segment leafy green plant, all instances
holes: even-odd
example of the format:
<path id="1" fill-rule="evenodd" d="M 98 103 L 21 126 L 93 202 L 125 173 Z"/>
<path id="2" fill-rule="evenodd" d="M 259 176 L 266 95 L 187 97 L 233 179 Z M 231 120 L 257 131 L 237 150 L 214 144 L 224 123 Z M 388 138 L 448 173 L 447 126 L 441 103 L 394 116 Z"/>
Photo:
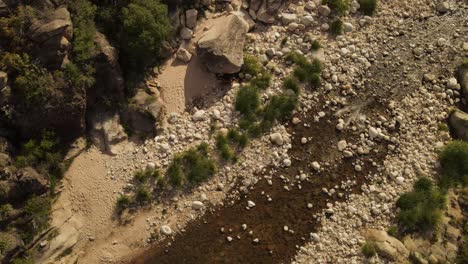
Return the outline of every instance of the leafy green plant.
<path id="1" fill-rule="evenodd" d="M 312 51 L 316 51 L 320 49 L 321 47 L 321 45 L 319 41 L 315 40 L 314 40 L 311 45 L 311 49 Z"/>
<path id="2" fill-rule="evenodd" d="M 255 76 L 260 73 L 264 71 L 263 69 L 263 65 L 259 62 L 257 58 L 251 55 L 247 54 L 245 54 L 244 57 L 244 63 L 242 67 L 242 71 L 247 74 L 249 74 L 254 77 Z"/>
<path id="3" fill-rule="evenodd" d="M 390 236 L 397 237 L 398 233 L 398 227 L 394 226 L 392 226 L 388 228 L 387 232 Z"/>
<path id="4" fill-rule="evenodd" d="M 296 94 L 298 93 L 300 88 L 299 89 L 299 84 L 295 79 L 291 77 L 288 77 L 284 79 L 283 86 L 286 90 L 291 90 L 295 92 Z"/>
<path id="5" fill-rule="evenodd" d="M 117 209 L 120 211 L 125 209 L 129 207 L 131 203 L 131 200 L 129 196 L 125 195 L 120 195 L 117 200 Z"/>
<path id="6" fill-rule="evenodd" d="M 446 200 L 445 196 L 438 188 L 433 185 L 432 181 L 427 178 L 421 178 L 413 185 L 413 191 L 402 194 L 398 200 L 397 205 L 400 209 L 397 219 L 403 228 L 409 231 L 432 231 L 436 229 L 441 220 L 442 214 L 441 210 L 445 207 Z"/>
<path id="7" fill-rule="evenodd" d="M 32 196 L 26 203 L 24 207 L 24 216 L 16 223 L 19 230 L 21 238 L 27 243 L 33 240 L 35 236 L 48 227 L 49 223 L 48 221 L 51 209 L 51 201 L 50 197 L 46 196 Z"/>
<path id="8" fill-rule="evenodd" d="M 134 175 L 134 179 L 138 182 L 142 184 L 146 183 L 150 179 L 157 179 L 160 175 L 160 174 L 159 170 L 155 169 L 145 168 L 147 169 L 136 171 Z"/>
<path id="9" fill-rule="evenodd" d="M 468 184 L 468 142 L 462 141 L 452 141 L 443 149 L 439 156 L 441 167 L 441 176 L 439 180 L 439 184 L 441 188 L 446 189 L 458 184 L 465 186 Z"/>
<path id="10" fill-rule="evenodd" d="M 72 16 L 74 32 L 73 37 L 73 57 L 74 61 L 79 62 L 84 62 L 90 59 L 93 55 L 95 51 L 94 37 L 95 33 L 95 27 L 94 20 L 97 8 L 97 7 L 87 0 L 75 0 L 69 2 L 68 6 L 71 12 Z"/>
<path id="11" fill-rule="evenodd" d="M 139 186 L 136 191 L 135 198 L 135 200 L 141 204 L 144 203 L 149 202 L 151 199 L 151 194 L 149 190 L 144 186 Z"/>
<path id="12" fill-rule="evenodd" d="M 0 256 L 1 256 L 5 253 L 9 246 L 10 242 L 7 238 L 7 237 L 3 235 L 0 232 Z"/>
<path id="13" fill-rule="evenodd" d="M 168 14 L 167 6 L 158 0 L 146 1 L 148 0 L 133 0 L 128 6 L 122 9 L 123 29 L 121 39 L 121 46 L 123 53 L 123 64 L 134 71 L 138 71 L 154 65 L 158 62 L 160 53 L 162 46 L 162 42 L 168 38 L 172 32 L 172 29 Z"/>
<path id="14" fill-rule="evenodd" d="M 369 15 L 369 16 L 373 15 L 377 7 L 377 0 L 359 0 L 360 8 L 359 8 L 365 15 Z"/>
<path id="15" fill-rule="evenodd" d="M 343 22 L 339 19 L 335 19 L 331 24 L 329 30 L 330 34 L 331 34 L 335 36 L 339 35 L 343 33 Z"/>
<path id="16" fill-rule="evenodd" d="M 270 84 L 272 78 L 270 73 L 269 73 L 265 71 L 255 77 L 250 81 L 250 84 L 255 87 L 257 87 L 261 89 L 267 89 Z"/>
<path id="17" fill-rule="evenodd" d="M 322 3 L 328 6 L 331 10 L 333 14 L 340 16 L 344 15 L 349 8 L 349 1 L 347 0 L 323 0 Z"/>
<path id="18" fill-rule="evenodd" d="M 238 92 L 236 97 L 235 108 L 238 111 L 243 115 L 249 117 L 254 116 L 260 105 L 260 99 L 258 90 L 255 86 L 251 85 L 247 85 L 240 88 Z"/>
<path id="19" fill-rule="evenodd" d="M 368 241 L 362 246 L 361 250 L 364 256 L 368 258 L 375 256 L 377 254 L 377 250 L 376 247 L 375 242 L 371 241 Z"/>
<path id="20" fill-rule="evenodd" d="M 170 179 L 170 183 L 174 186 L 181 186 L 188 182 L 192 184 L 198 184 L 203 181 L 213 176 L 216 170 L 215 162 L 209 157 L 208 149 L 208 145 L 206 143 L 202 143 L 196 147 L 192 148 L 177 155 L 173 160 L 169 166 L 166 173 Z"/>

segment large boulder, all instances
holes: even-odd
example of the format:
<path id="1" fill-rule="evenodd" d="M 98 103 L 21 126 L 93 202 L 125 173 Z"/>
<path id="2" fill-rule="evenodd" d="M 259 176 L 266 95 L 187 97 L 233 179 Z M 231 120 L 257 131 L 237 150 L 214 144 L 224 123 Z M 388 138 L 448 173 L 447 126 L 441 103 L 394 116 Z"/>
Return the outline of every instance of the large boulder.
<path id="1" fill-rule="evenodd" d="M 125 122 L 133 133 L 143 136 L 155 136 L 158 126 L 162 121 L 165 112 L 164 103 L 161 98 L 159 92 L 158 94 L 156 90 L 154 94 L 149 93 L 144 90 L 139 90 L 133 98 L 131 98 L 127 111 L 123 112 L 122 116 Z"/>
<path id="2" fill-rule="evenodd" d="M 275 18 L 278 13 L 279 9 L 281 8 L 285 1 L 283 0 L 251 0 L 250 3 L 249 9 L 251 14 L 255 14 L 257 20 L 266 23 L 270 23 L 270 24 L 275 22 Z"/>
<path id="3" fill-rule="evenodd" d="M 403 263 L 407 259 L 409 255 L 409 251 L 402 242 L 397 239 L 393 237 L 388 235 L 385 231 L 374 229 L 368 229 L 363 234 L 367 241 L 371 241 L 375 242 L 377 253 L 382 256 L 398 262 L 399 263 Z"/>
<path id="4" fill-rule="evenodd" d="M 111 45 L 103 33 L 96 32 L 94 39 L 94 42 L 96 46 L 95 67 L 96 71 L 94 88 L 87 91 L 87 98 L 88 108 L 107 101 L 118 103 L 124 101 L 124 80 L 118 59 L 119 55 L 118 50 Z"/>
<path id="5" fill-rule="evenodd" d="M 34 169 L 30 167 L 26 167 L 18 170 L 15 179 L 10 179 L 10 184 L 9 191 L 8 200 L 14 201 L 18 201 L 23 200 L 27 197 L 34 195 L 38 196 L 43 194 L 47 192 L 49 188 L 49 183 L 47 179 L 46 179 Z"/>
<path id="6" fill-rule="evenodd" d="M 198 42 L 197 52 L 201 60 L 212 73 L 229 74 L 239 72 L 243 63 L 243 51 L 246 33 L 248 32 L 249 26 L 245 20 L 238 16 L 233 14 L 220 17 L 213 21 L 213 26 L 205 32 Z"/>
<path id="7" fill-rule="evenodd" d="M 121 142 L 127 139 L 127 135 L 124 130 L 124 129 L 120 123 L 120 117 L 116 114 L 112 114 L 106 113 L 104 114 L 96 114 L 92 120 L 92 125 L 91 136 L 93 143 L 97 146 L 102 150 L 111 154 L 116 154 L 119 150 L 116 145 Z"/>
<path id="8" fill-rule="evenodd" d="M 56 9 L 51 9 L 47 8 L 41 9 L 35 9 L 37 16 L 33 21 L 27 32 L 28 36 L 34 43 L 33 53 L 48 69 L 56 69 L 68 62 L 68 53 L 71 47 L 70 41 L 71 41 L 73 33 L 73 27 L 69 11 L 64 6 Z"/>
<path id="9" fill-rule="evenodd" d="M 468 66 L 463 66 L 458 69 L 458 82 L 460 83 L 463 93 L 465 99 L 468 103 Z"/>
<path id="10" fill-rule="evenodd" d="M 451 114 L 449 118 L 449 124 L 456 138 L 468 141 L 468 114 L 464 112 L 459 110 L 454 110 Z"/>

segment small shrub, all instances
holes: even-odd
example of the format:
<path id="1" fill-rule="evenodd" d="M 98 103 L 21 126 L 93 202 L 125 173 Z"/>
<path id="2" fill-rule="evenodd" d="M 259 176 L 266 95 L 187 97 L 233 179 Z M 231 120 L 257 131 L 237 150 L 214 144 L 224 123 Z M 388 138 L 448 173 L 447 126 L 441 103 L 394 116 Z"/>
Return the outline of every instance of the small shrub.
<path id="1" fill-rule="evenodd" d="M 460 141 L 452 141 L 443 149 L 439 156 L 439 158 L 441 165 L 441 176 L 439 180 L 439 183 L 442 188 L 446 189 L 458 184 L 465 186 L 468 184 L 468 142 Z"/>
<path id="2" fill-rule="evenodd" d="M 160 175 L 160 174 L 159 170 L 153 169 L 148 169 L 148 168 L 144 170 L 140 170 L 134 173 L 134 179 L 138 182 L 142 184 L 147 182 L 150 179 L 157 179 Z"/>
<path id="3" fill-rule="evenodd" d="M 362 252 L 365 257 L 370 258 L 376 255 L 377 253 L 375 242 L 371 241 L 367 241 L 362 247 Z"/>
<path id="4" fill-rule="evenodd" d="M 323 4 L 326 4 L 331 10 L 334 14 L 339 16 L 344 15 L 349 8 L 349 1 L 347 0 L 323 0 Z"/>
<path id="5" fill-rule="evenodd" d="M 120 195 L 117 200 L 117 209 L 119 210 L 123 210 L 129 207 L 131 203 L 131 202 L 130 198 L 126 195 Z"/>
<path id="6" fill-rule="evenodd" d="M 0 206 L 0 220 L 4 220 L 3 219 L 8 217 L 13 210 L 13 206 L 12 208 L 11 204 L 4 204 Z"/>
<path id="7" fill-rule="evenodd" d="M 308 74 L 309 74 L 304 68 L 300 67 L 296 67 L 293 72 L 294 77 L 298 79 L 301 82 L 305 82 L 307 79 Z"/>
<path id="8" fill-rule="evenodd" d="M 182 186 L 184 183 L 184 175 L 181 159 L 180 157 L 175 157 L 171 164 L 169 166 L 167 170 L 167 174 L 169 178 L 170 182 L 173 186 Z"/>
<path id="9" fill-rule="evenodd" d="M 29 242 L 33 240 L 35 236 L 47 227 L 51 208 L 51 202 L 50 197 L 44 196 L 40 196 L 38 197 L 34 196 L 27 201 L 24 207 L 24 216 L 17 224 L 20 230 L 20 236 L 24 241 Z"/>
<path id="10" fill-rule="evenodd" d="M 281 41 L 281 46 L 283 46 L 287 43 L 288 39 L 288 37 L 283 37 Z"/>
<path id="11" fill-rule="evenodd" d="M 5 253 L 9 246 L 10 242 L 7 238 L 0 233 L 0 256 L 1 256 Z"/>
<path id="12" fill-rule="evenodd" d="M 229 146 L 227 138 L 224 134 L 220 133 L 218 133 L 216 140 L 216 146 L 221 155 L 222 159 L 227 161 L 231 160 L 234 156 L 235 155 L 231 147 Z"/>
<path id="13" fill-rule="evenodd" d="M 360 8 L 359 8 L 365 15 L 369 15 L 369 16 L 373 15 L 377 7 L 377 0 L 359 0 Z"/>
<path id="14" fill-rule="evenodd" d="M 241 114 L 246 116 L 249 117 L 249 116 L 253 116 L 254 114 L 257 110 L 260 104 L 260 99 L 259 95 L 258 90 L 255 86 L 247 85 L 248 86 L 241 87 L 236 96 L 235 109 L 241 113 Z"/>
<path id="15" fill-rule="evenodd" d="M 316 51 L 320 49 L 321 47 L 321 45 L 319 41 L 315 40 L 314 40 L 311 45 L 311 49 L 312 51 Z"/>
<path id="16" fill-rule="evenodd" d="M 445 207 L 445 195 L 438 190 L 428 178 L 421 178 L 413 185 L 413 191 L 402 194 L 398 200 L 397 205 L 400 209 L 400 211 L 397 218 L 402 227 L 409 231 L 432 231 L 437 227 L 441 220 L 442 216 L 441 210 Z"/>
<path id="17" fill-rule="evenodd" d="M 282 121 L 287 118 L 291 116 L 297 104 L 297 96 L 290 96 L 282 94 L 280 95 L 276 95 L 271 98 L 264 108 L 262 113 L 263 115 L 263 120 L 265 124 L 272 123 L 275 121 Z M 265 126 L 269 128 L 269 125 Z"/>
<path id="18" fill-rule="evenodd" d="M 398 232 L 398 228 L 396 226 L 392 226 L 388 228 L 387 232 L 390 236 L 397 237 Z"/>
<path id="19" fill-rule="evenodd" d="M 147 188 L 143 186 L 141 186 L 137 189 L 135 198 L 137 202 L 141 203 L 145 203 L 151 200 L 151 194 Z"/>
<path id="20" fill-rule="evenodd" d="M 245 54 L 244 57 L 244 63 L 242 67 L 243 72 L 250 75 L 255 76 L 260 73 L 262 72 L 263 68 L 262 64 L 259 62 L 257 58 L 251 55 L 247 54 Z"/>
<path id="21" fill-rule="evenodd" d="M 321 84 L 321 79 L 320 74 L 316 73 L 312 73 L 309 77 L 308 79 L 309 83 L 312 87 L 319 87 Z"/>
<path id="22" fill-rule="evenodd" d="M 244 133 L 240 133 L 237 129 L 234 129 L 230 128 L 227 134 L 227 138 L 232 142 L 237 143 L 240 148 L 244 148 L 247 144 L 248 142 L 248 138 Z"/>
<path id="23" fill-rule="evenodd" d="M 169 178 L 172 185 L 177 186 L 181 186 L 187 182 L 194 184 L 197 184 L 209 178 L 214 175 L 216 168 L 215 164 L 210 158 L 208 154 L 208 146 L 206 143 L 202 143 L 195 148 L 192 148 L 177 155 L 168 167 L 167 174 Z"/>
<path id="24" fill-rule="evenodd" d="M 329 31 L 332 35 L 336 36 L 342 34 L 343 30 L 343 22 L 339 19 L 337 19 L 333 21 L 330 26 Z"/>
<path id="25" fill-rule="evenodd" d="M 295 92 L 297 94 L 299 91 L 299 85 L 297 81 L 294 78 L 288 77 L 284 79 L 283 86 L 286 90 L 291 90 Z"/>
<path id="26" fill-rule="evenodd" d="M 252 86 L 257 87 L 261 89 L 266 89 L 270 85 L 271 79 L 271 74 L 266 71 L 265 71 L 258 75 L 251 80 L 250 83 Z"/>
<path id="27" fill-rule="evenodd" d="M 447 125 L 448 124 L 443 123 L 439 123 L 438 125 L 438 129 L 439 131 L 443 131 L 445 132 L 449 131 L 449 129 Z"/>

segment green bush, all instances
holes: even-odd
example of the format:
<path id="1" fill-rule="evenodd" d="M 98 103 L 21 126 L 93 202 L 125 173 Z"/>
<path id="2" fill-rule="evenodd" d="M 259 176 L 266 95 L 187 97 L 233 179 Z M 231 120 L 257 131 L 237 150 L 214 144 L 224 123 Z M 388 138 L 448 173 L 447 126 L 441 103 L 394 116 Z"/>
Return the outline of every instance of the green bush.
<path id="1" fill-rule="evenodd" d="M 148 202 L 151 200 L 151 194 L 149 190 L 145 187 L 143 186 L 139 186 L 136 191 L 136 193 L 135 197 L 136 201 L 140 203 L 140 204 Z"/>
<path id="2" fill-rule="evenodd" d="M 320 49 L 321 47 L 321 45 L 319 41 L 315 40 L 314 40 L 311 45 L 311 49 L 312 51 L 316 51 Z"/>
<path id="3" fill-rule="evenodd" d="M 271 98 L 268 102 L 263 109 L 262 113 L 264 122 L 266 121 L 271 123 L 275 121 L 282 121 L 287 118 L 291 116 L 296 106 L 298 101 L 297 96 L 291 96 L 280 94 L 281 95 L 276 95 Z"/>
<path id="4" fill-rule="evenodd" d="M 439 182 L 441 188 L 446 189 L 458 184 L 461 184 L 462 186 L 466 186 L 468 182 L 468 142 L 462 141 L 452 141 L 443 149 L 439 156 L 441 167 L 441 176 Z"/>
<path id="5" fill-rule="evenodd" d="M 120 195 L 117 200 L 117 209 L 119 210 L 123 210 L 129 207 L 131 203 L 130 197 L 129 197 L 126 195 Z"/>
<path id="6" fill-rule="evenodd" d="M 0 207 L 0 221 L 4 219 L 5 218 L 7 218 L 13 210 L 13 208 L 11 204 L 2 204 Z"/>
<path id="7" fill-rule="evenodd" d="M 244 148 L 247 144 L 248 142 L 248 138 L 245 134 L 240 132 L 236 129 L 232 129 L 232 128 L 228 130 L 227 137 L 231 142 L 237 143 L 240 148 Z"/>
<path id="8" fill-rule="evenodd" d="M 331 34 L 335 36 L 339 35 L 343 33 L 343 22 L 339 19 L 335 19 L 331 24 L 329 30 L 330 34 Z"/>
<path id="9" fill-rule="evenodd" d="M 257 87 L 261 89 L 267 89 L 270 84 L 272 78 L 271 74 L 265 71 L 255 77 L 250 81 L 250 84 L 255 87 Z"/>
<path id="10" fill-rule="evenodd" d="M 11 52 L 21 53 L 29 49 L 32 42 L 28 40 L 27 33 L 31 23 L 34 17 L 34 10 L 29 6 L 19 5 L 16 10 L 12 10 L 9 16 L 4 17 L 0 17 L 0 44 L 2 48 Z"/>
<path id="11" fill-rule="evenodd" d="M 255 86 L 249 85 L 240 88 L 236 96 L 235 109 L 245 116 L 250 117 L 254 115 L 258 109 L 260 104 L 260 99 L 258 90 Z"/>
<path id="12" fill-rule="evenodd" d="M 295 92 L 296 94 L 298 93 L 300 88 L 299 89 L 299 84 L 294 78 L 288 77 L 284 79 L 283 86 L 286 90 L 291 90 Z"/>
<path id="13" fill-rule="evenodd" d="M 148 169 L 148 168 L 144 170 L 139 170 L 135 172 L 134 177 L 135 180 L 140 183 L 144 184 L 144 183 L 148 182 L 149 179 L 157 179 L 160 175 L 160 174 L 159 170 L 155 169 Z"/>
<path id="14" fill-rule="evenodd" d="M 91 3 L 87 0 L 75 0 L 69 2 L 68 6 L 72 15 L 72 18 L 74 31 L 72 43 L 73 43 L 73 60 L 80 63 L 89 60 L 93 55 L 95 51 L 94 37 L 95 33 L 95 27 L 94 20 L 97 8 Z"/>
<path id="15" fill-rule="evenodd" d="M 244 63 L 242 67 L 242 71 L 247 74 L 249 74 L 254 77 L 258 74 L 262 72 L 263 72 L 263 65 L 259 62 L 257 58 L 251 55 L 247 54 L 245 54 L 244 57 Z"/>
<path id="16" fill-rule="evenodd" d="M 173 186 L 181 186 L 185 183 L 184 179 L 184 175 L 181 157 L 175 157 L 174 159 L 169 166 L 167 170 L 167 174 L 169 178 L 170 182 Z"/>
<path id="17" fill-rule="evenodd" d="M 388 228 L 387 232 L 390 236 L 397 237 L 398 233 L 398 228 L 396 226 L 392 226 Z"/>
<path id="18" fill-rule="evenodd" d="M 27 243 L 33 240 L 35 236 L 48 227 L 48 222 L 51 209 L 51 201 L 50 197 L 44 196 L 40 196 L 38 197 L 34 196 L 27 201 L 24 207 L 24 216 L 17 222 L 17 226 L 20 231 L 20 235 L 23 240 Z"/>
<path id="19" fill-rule="evenodd" d="M 373 15 L 377 7 L 377 0 L 359 0 L 360 8 L 360 9 L 365 15 L 369 15 L 369 16 Z"/>
<path id="20" fill-rule="evenodd" d="M 363 245 L 361 250 L 364 256 L 368 258 L 375 256 L 377 253 L 375 242 L 371 241 L 368 241 Z"/>
<path id="21" fill-rule="evenodd" d="M 7 238 L 0 233 L 0 256 L 1 256 L 5 253 L 9 246 L 10 242 Z"/>
<path id="22" fill-rule="evenodd" d="M 347 0 L 322 0 L 323 4 L 327 5 L 331 9 L 332 13 L 339 16 L 344 15 L 349 8 L 349 1 Z"/>
<path id="23" fill-rule="evenodd" d="M 430 231 L 435 230 L 442 218 L 442 209 L 445 207 L 446 199 L 444 194 L 440 192 L 438 188 L 434 186 L 430 180 L 426 178 L 421 178 L 413 185 L 413 191 L 402 194 L 398 200 L 397 205 L 400 209 L 397 219 L 403 228 L 409 231 Z"/>
<path id="24" fill-rule="evenodd" d="M 162 47 L 162 42 L 168 38 L 172 32 L 171 24 L 168 15 L 167 6 L 158 0 L 133 0 L 128 6 L 122 9 L 123 26 L 121 42 L 121 46 L 123 54 L 123 64 L 134 72 L 137 72 L 146 68 L 146 67 L 155 65 L 159 60 L 159 54 Z"/>
<path id="25" fill-rule="evenodd" d="M 194 148 L 190 148 L 190 149 L 181 153 L 175 157 L 169 166 L 166 173 L 168 176 L 172 185 L 175 186 L 181 186 L 188 182 L 192 184 L 198 184 L 203 181 L 213 176 L 216 170 L 216 167 L 214 161 L 210 159 L 208 151 L 208 146 L 206 143 L 202 143 Z"/>
<path id="26" fill-rule="evenodd" d="M 59 142 L 53 132 L 43 131 L 41 140 L 39 141 L 32 139 L 23 145 L 22 149 L 21 154 L 16 157 L 16 167 L 23 167 L 30 166 L 36 168 L 39 172 L 49 176 L 52 179 L 57 179 L 61 178 L 64 170 L 62 163 L 62 155 L 59 151 Z"/>

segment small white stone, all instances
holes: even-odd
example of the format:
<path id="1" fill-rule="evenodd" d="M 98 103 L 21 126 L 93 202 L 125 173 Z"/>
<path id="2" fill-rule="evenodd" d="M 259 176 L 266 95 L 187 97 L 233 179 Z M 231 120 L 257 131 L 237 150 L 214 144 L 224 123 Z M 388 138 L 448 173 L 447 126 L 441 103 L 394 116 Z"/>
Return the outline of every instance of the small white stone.
<path id="1" fill-rule="evenodd" d="M 247 200 L 247 205 L 250 209 L 251 208 L 255 207 L 255 203 L 253 201 L 249 200 L 248 202 Z"/>
<path id="2" fill-rule="evenodd" d="M 347 146 L 347 142 L 344 140 L 342 140 L 338 142 L 337 145 L 339 151 L 343 151 L 345 150 Z"/>
<path id="3" fill-rule="evenodd" d="M 204 204 L 200 201 L 193 201 L 192 204 L 192 209 L 196 210 L 200 210 L 204 208 Z"/>
<path id="4" fill-rule="evenodd" d="M 315 162 L 311 162 L 313 163 L 311 164 L 313 169 L 317 171 L 320 171 L 321 166 L 320 165 L 318 162 L 314 161 Z"/>
<path id="5" fill-rule="evenodd" d="M 160 228 L 160 232 L 165 235 L 167 236 L 172 234 L 172 229 L 167 225 L 162 225 Z"/>

